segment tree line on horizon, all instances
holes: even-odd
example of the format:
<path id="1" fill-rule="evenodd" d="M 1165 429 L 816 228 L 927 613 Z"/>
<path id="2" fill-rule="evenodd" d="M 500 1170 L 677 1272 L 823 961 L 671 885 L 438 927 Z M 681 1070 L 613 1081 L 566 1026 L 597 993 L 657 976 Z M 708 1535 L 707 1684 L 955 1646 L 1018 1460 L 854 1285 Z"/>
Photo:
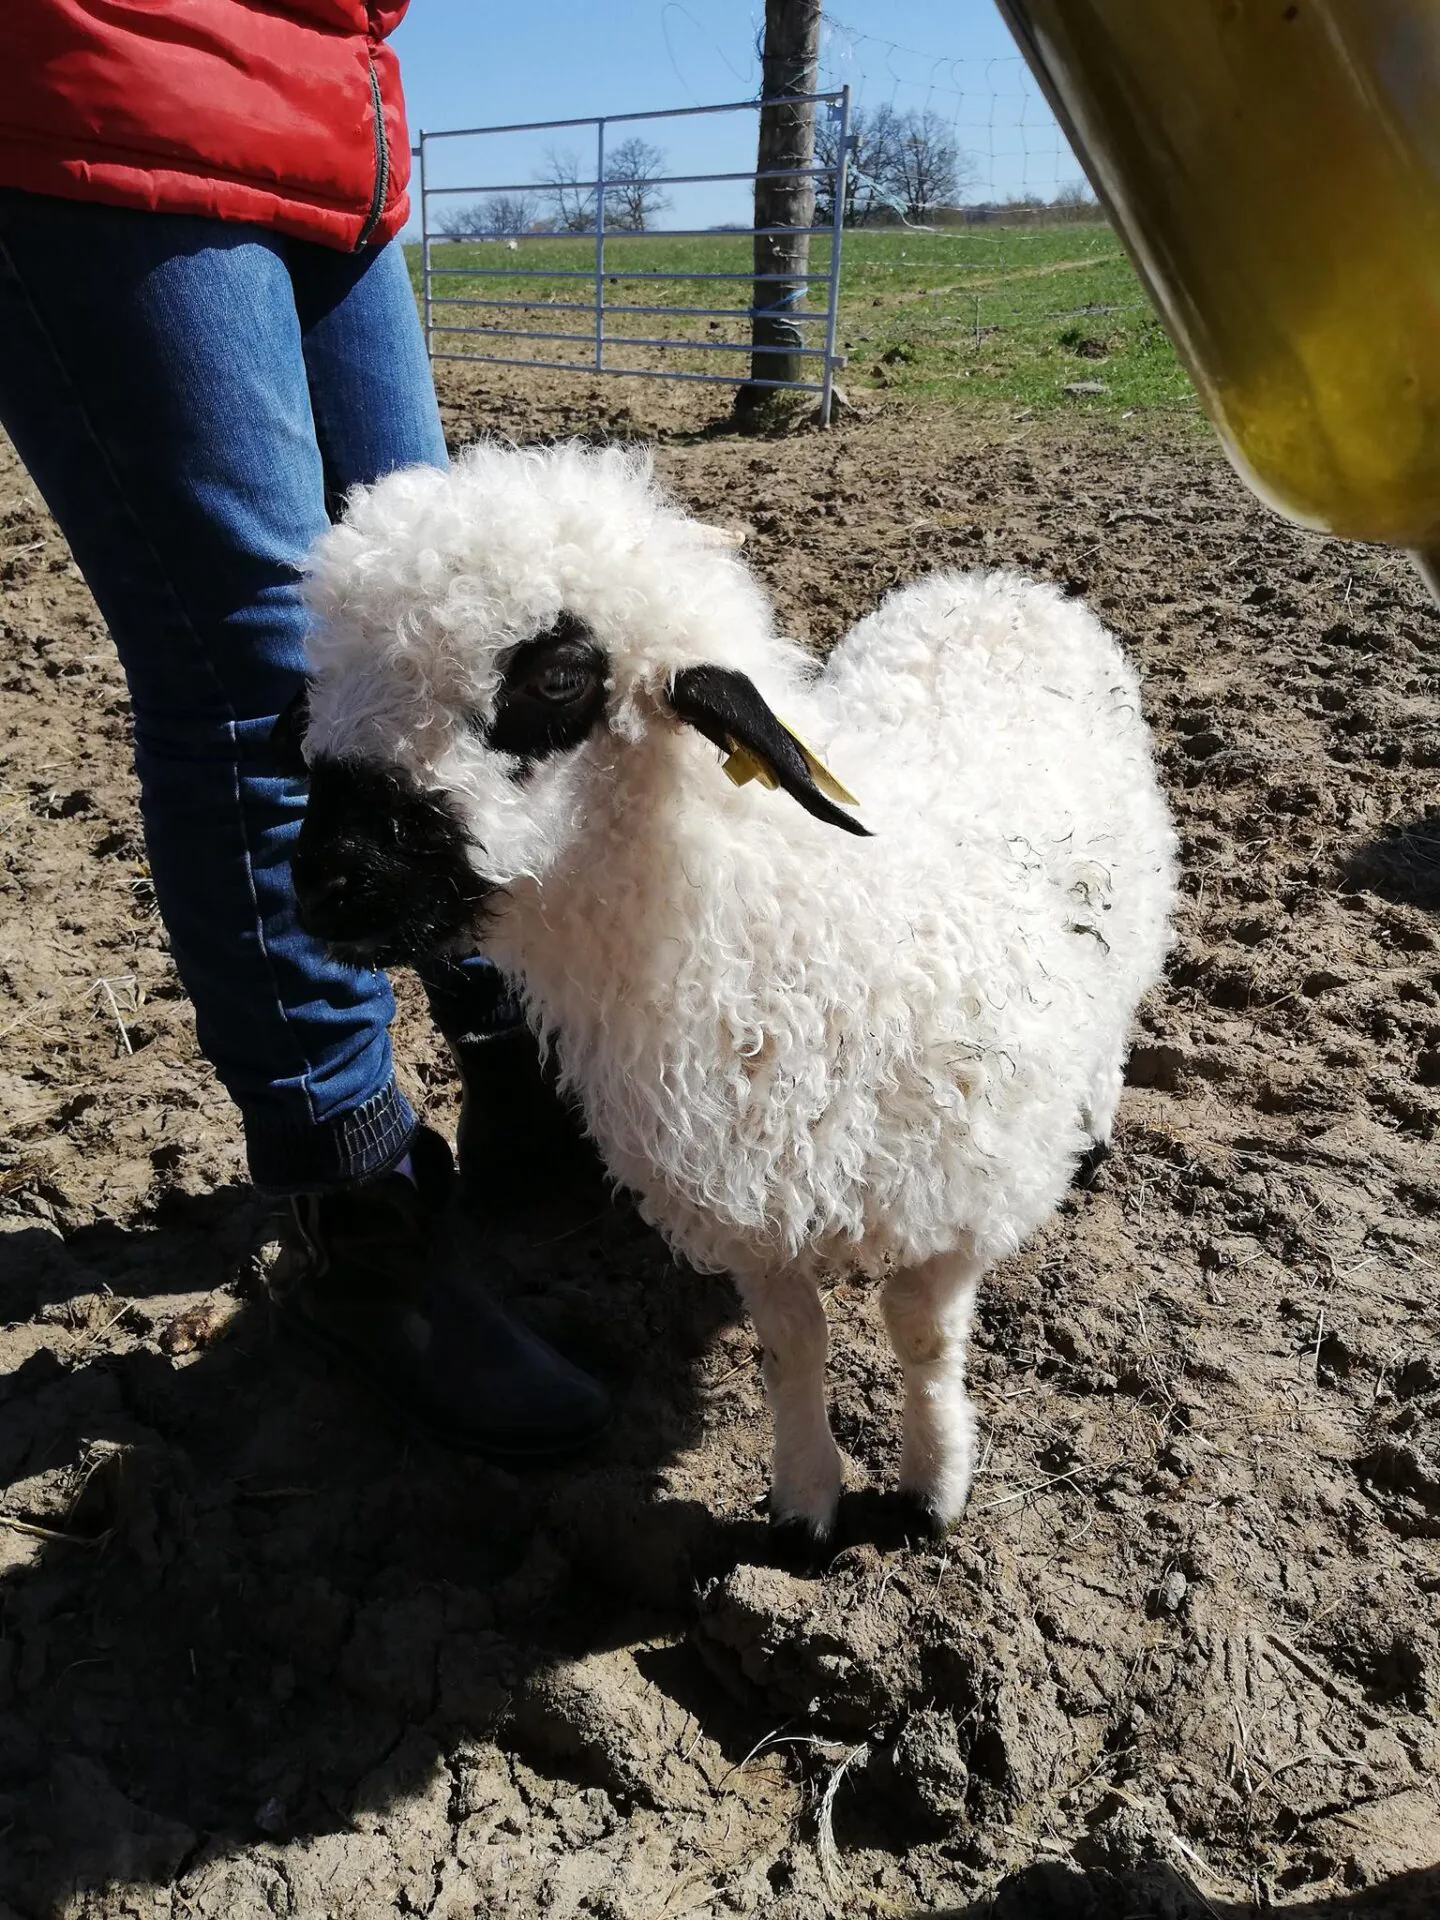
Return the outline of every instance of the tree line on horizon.
<path id="1" fill-rule="evenodd" d="M 900 111 L 885 104 L 853 113 L 850 123 L 851 151 L 845 182 L 842 214 L 844 227 L 1103 221 L 1105 215 L 1083 179 L 1062 186 L 1049 198 L 1030 193 L 983 201 L 967 199 L 980 173 L 975 157 L 959 147 L 952 127 L 933 111 Z M 446 209 L 434 231 L 450 240 L 505 239 L 547 234 L 581 235 L 595 231 L 598 189 L 589 183 L 594 163 L 584 166 L 574 151 L 549 149 L 532 188 L 493 193 Z M 644 233 L 673 204 L 663 185 L 668 158 L 665 150 L 639 137 L 630 137 L 606 156 L 604 195 L 604 229 L 618 233 Z M 820 230 L 834 225 L 834 179 L 839 153 L 839 121 L 826 115 L 816 126 L 815 165 L 825 170 L 816 180 L 814 225 Z M 747 231 L 741 223 L 719 223 L 715 231 Z"/>

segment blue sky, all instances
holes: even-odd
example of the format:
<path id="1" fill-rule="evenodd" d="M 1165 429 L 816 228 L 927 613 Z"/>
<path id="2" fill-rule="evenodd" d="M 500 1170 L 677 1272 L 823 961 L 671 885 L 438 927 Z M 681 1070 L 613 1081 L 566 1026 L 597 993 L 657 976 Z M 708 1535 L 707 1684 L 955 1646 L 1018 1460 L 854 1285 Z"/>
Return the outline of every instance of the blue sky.
<path id="1" fill-rule="evenodd" d="M 758 86 L 757 40 L 764 8 L 753 0 L 537 0 L 526 6 L 492 4 L 490 0 L 414 0 L 396 37 L 414 131 L 655 110 L 746 99 Z M 824 86 L 850 85 L 857 105 L 937 111 L 974 164 L 969 199 L 1053 189 L 1080 173 L 990 0 L 844 0 L 827 22 L 822 58 Z M 431 147 L 431 185 L 525 184 L 544 164 L 547 147 L 580 159 L 593 153 L 593 131 L 444 142 Z M 748 114 L 687 121 L 648 122 L 612 132 L 611 140 L 633 133 L 664 149 L 671 172 L 739 171 L 753 164 L 754 117 Z M 746 217 L 744 186 L 673 188 L 665 225 L 701 226 Z"/>

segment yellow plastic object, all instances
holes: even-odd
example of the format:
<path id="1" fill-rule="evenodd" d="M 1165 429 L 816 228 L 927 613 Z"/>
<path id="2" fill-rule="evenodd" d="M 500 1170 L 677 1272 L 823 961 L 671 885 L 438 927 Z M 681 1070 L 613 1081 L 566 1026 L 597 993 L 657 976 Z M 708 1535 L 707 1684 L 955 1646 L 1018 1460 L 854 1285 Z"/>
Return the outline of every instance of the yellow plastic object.
<path id="1" fill-rule="evenodd" d="M 1262 499 L 1292 520 L 1339 536 L 1412 549 L 1435 586 L 1440 552 L 1440 0 L 999 0 L 1000 8 L 1105 201 L 1239 473 Z"/>

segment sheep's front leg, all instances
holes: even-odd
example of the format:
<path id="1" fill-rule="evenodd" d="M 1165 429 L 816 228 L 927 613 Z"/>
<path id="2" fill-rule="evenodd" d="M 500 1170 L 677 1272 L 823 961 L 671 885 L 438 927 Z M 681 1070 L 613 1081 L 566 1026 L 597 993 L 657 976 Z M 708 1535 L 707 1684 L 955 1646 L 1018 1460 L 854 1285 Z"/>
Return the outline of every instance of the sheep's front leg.
<path id="1" fill-rule="evenodd" d="M 929 1530 L 942 1533 L 962 1514 L 968 1496 L 974 1463 L 975 1417 L 964 1383 L 967 1332 L 981 1270 L 974 1258 L 958 1251 L 894 1273 L 883 1287 L 881 1307 L 891 1344 L 904 1370 L 905 1394 L 900 1489 L 922 1508 Z"/>
<path id="2" fill-rule="evenodd" d="M 829 1427 L 825 1401 L 826 1321 L 818 1290 L 810 1278 L 784 1270 L 753 1276 L 737 1276 L 737 1284 L 762 1345 L 762 1371 L 774 1425 L 774 1448 L 770 1508 L 772 1524 L 803 1527 L 816 1542 L 825 1539 L 832 1529 L 841 1486 L 841 1460 Z"/>

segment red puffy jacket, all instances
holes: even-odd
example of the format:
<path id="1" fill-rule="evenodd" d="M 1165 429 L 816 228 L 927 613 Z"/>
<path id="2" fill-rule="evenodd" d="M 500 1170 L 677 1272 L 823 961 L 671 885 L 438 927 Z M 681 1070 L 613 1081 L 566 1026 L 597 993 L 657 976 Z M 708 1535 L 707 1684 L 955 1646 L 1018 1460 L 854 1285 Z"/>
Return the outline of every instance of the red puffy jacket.
<path id="1" fill-rule="evenodd" d="M 134 207 L 245 221 L 346 249 L 392 238 L 408 217 L 409 146 L 398 67 L 384 40 L 403 16 L 409 0 L 0 0 L 0 186 Z"/>

